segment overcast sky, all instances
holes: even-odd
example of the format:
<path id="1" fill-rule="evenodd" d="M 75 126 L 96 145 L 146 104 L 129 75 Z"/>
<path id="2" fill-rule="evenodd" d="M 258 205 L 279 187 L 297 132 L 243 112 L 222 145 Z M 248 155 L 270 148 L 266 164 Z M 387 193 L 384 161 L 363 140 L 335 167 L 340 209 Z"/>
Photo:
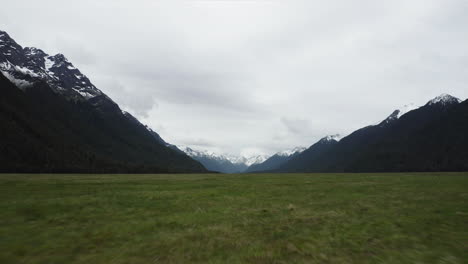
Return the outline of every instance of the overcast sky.
<path id="1" fill-rule="evenodd" d="M 146 1 L 86 0 L 74 1 L 52 0 L 16 0 L 2 2 L 0 12 L 0 29 L 5 30 L 21 45 L 38 47 L 51 54 L 62 53 L 98 87 L 128 111 L 155 130 L 170 143 L 238 155 L 269 154 L 298 146 L 308 146 L 327 134 L 347 134 L 358 128 L 381 121 L 395 109 L 409 103 L 420 105 L 442 93 L 449 93 L 462 99 L 468 98 L 468 1 L 464 0 L 312 1 L 250 1 L 246 0 L 230 1 Z"/>

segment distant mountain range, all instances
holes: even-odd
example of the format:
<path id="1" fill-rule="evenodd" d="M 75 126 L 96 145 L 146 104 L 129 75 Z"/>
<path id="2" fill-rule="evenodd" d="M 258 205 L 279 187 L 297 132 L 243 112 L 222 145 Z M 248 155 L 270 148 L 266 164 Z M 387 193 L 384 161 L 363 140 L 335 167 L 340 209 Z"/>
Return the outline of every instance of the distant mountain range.
<path id="1" fill-rule="evenodd" d="M 259 163 L 253 164 L 247 168 L 244 172 L 255 172 L 268 171 L 276 169 L 288 161 L 292 158 L 295 157 L 307 149 L 303 147 L 297 147 L 291 150 L 279 152 L 270 157 L 263 162 Z"/>
<path id="2" fill-rule="evenodd" d="M 412 106 L 406 107 L 402 110 L 396 110 L 379 124 L 365 127 L 356 131 L 340 140 L 334 140 L 330 141 L 322 139 L 300 154 L 292 158 L 278 168 L 270 171 L 277 172 L 388 172 L 411 171 L 468 171 L 468 100 L 463 102 L 459 99 L 447 94 L 443 94 L 431 100 L 424 106 L 417 108 Z"/>
<path id="3" fill-rule="evenodd" d="M 276 169 L 285 162 L 298 155 L 306 149 L 305 147 L 297 147 L 291 150 L 282 151 L 270 156 L 262 155 L 258 155 L 247 158 L 245 157 L 219 154 L 209 151 L 195 150 L 189 147 L 178 146 L 178 148 L 194 159 L 203 164 L 208 170 L 226 173 L 237 173 L 258 172 Z"/>
<path id="4" fill-rule="evenodd" d="M 37 48 L 21 47 L 5 31 L 0 31 L 0 165 L 0 172 L 99 172 L 120 173 L 143 172 L 147 173 L 168 172 L 208 172 L 201 164 L 167 143 L 155 132 L 142 124 L 129 113 L 122 111 L 116 103 L 92 84 L 90 80 L 69 62 L 62 53 L 52 56 Z"/>
<path id="5" fill-rule="evenodd" d="M 421 107 L 410 104 L 394 111 L 380 123 L 362 128 L 343 138 L 339 135 L 326 136 L 308 148 L 296 148 L 290 151 L 279 152 L 261 162 L 255 162 L 249 166 L 242 163 L 233 163 L 226 157 L 206 153 L 193 155 L 186 151 L 190 156 L 204 164 L 208 169 L 227 173 L 238 172 L 389 172 L 412 171 L 468 171 L 468 100 L 463 102 L 459 99 L 447 94 L 442 94 Z"/>
<path id="6" fill-rule="evenodd" d="M 240 173 L 245 171 L 251 166 L 264 162 L 267 158 L 266 156 L 260 155 L 249 157 L 250 158 L 218 154 L 209 151 L 195 150 L 189 147 L 179 146 L 179 149 L 185 152 L 185 153 L 205 166 L 208 170 L 226 173 Z"/>

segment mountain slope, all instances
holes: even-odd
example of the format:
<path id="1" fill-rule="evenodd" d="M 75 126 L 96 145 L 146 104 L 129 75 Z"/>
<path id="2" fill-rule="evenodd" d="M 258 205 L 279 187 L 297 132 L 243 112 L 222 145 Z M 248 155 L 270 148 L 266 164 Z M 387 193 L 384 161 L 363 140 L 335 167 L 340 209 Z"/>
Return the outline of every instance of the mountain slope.
<path id="1" fill-rule="evenodd" d="M 130 114 L 122 111 L 117 104 L 99 90 L 76 68 L 62 55 L 50 56 L 40 50 L 33 48 L 22 48 L 4 32 L 0 31 L 0 90 L 2 94 L 0 101 L 0 172 L 152 172 L 206 172 L 205 168 L 199 163 L 182 153 L 172 149 L 154 132 L 149 130 Z"/>
<path id="2" fill-rule="evenodd" d="M 305 152 L 289 162 L 280 167 L 279 171 L 294 172 L 358 172 L 395 171 L 468 171 L 468 119 L 468 101 L 460 103 L 460 100 L 449 95 L 442 95 L 430 101 L 424 106 L 400 116 L 395 112 L 379 124 L 374 126 L 369 126 L 356 131 L 341 140 L 326 152 L 318 156 Z"/>
<path id="3" fill-rule="evenodd" d="M 311 163 L 316 159 L 324 155 L 337 144 L 339 139 L 340 140 L 338 136 L 328 136 L 321 139 L 317 142 L 301 153 L 293 157 L 289 160 L 282 164 L 277 168 L 273 171 L 288 172 L 303 172 L 308 170 L 307 166 Z"/>
<path id="4" fill-rule="evenodd" d="M 375 142 L 362 151 L 361 155 L 350 165 L 348 170 L 381 171 L 468 171 L 468 101 L 460 103 L 458 99 L 447 95 L 443 95 L 432 100 L 424 106 L 403 116 L 385 130 L 380 140 Z"/>

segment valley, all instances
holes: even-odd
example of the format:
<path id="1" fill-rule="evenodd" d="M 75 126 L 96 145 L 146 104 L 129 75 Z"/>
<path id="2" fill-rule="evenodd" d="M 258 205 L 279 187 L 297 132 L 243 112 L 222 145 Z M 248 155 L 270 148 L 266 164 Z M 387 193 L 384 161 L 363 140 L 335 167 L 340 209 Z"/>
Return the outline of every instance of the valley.
<path id="1" fill-rule="evenodd" d="M 466 247 L 468 243 L 468 173 L 388 173 L 384 174 L 242 174 L 222 175 L 208 174 L 136 175 L 10 174 L 0 175 L 0 223 L 0 263 L 239 263 L 465 263 L 468 258 Z"/>

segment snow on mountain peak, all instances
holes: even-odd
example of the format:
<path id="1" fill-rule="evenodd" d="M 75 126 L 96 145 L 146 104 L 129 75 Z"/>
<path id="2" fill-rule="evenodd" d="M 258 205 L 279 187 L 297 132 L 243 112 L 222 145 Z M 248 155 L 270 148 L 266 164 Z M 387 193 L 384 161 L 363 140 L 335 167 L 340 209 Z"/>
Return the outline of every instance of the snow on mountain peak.
<path id="1" fill-rule="evenodd" d="M 308 148 L 302 147 L 296 147 L 290 150 L 287 150 L 276 153 L 276 155 L 281 156 L 287 156 L 285 157 L 290 156 L 297 153 L 297 154 L 302 152 Z"/>
<path id="2" fill-rule="evenodd" d="M 334 140 L 335 141 L 340 141 L 342 137 L 341 135 L 337 134 L 333 135 L 329 135 L 321 139 L 320 141 L 325 142 L 329 142 Z"/>
<path id="3" fill-rule="evenodd" d="M 264 155 L 255 155 L 257 156 L 253 156 L 245 159 L 247 160 L 243 163 L 246 164 L 247 166 L 251 166 L 251 165 L 263 163 L 268 157 Z"/>
<path id="4" fill-rule="evenodd" d="M 385 125 L 395 120 L 400 119 L 400 117 L 411 111 L 416 109 L 418 108 L 420 108 L 413 103 L 411 103 L 406 105 L 405 105 L 402 107 L 398 109 L 397 109 L 388 116 L 385 120 L 380 123 L 381 126 Z"/>
<path id="5" fill-rule="evenodd" d="M 247 166 L 247 167 L 252 165 L 261 163 L 265 161 L 268 157 L 269 156 L 261 155 L 255 155 L 250 157 L 238 156 L 231 155 L 227 155 L 226 157 L 231 163 L 236 164 L 243 164 Z"/>
<path id="6" fill-rule="evenodd" d="M 446 105 L 458 103 L 462 102 L 461 101 L 461 100 L 453 96 L 444 93 L 444 94 L 438 96 L 428 102 L 427 105 L 436 105 L 434 104 Z"/>
<path id="7" fill-rule="evenodd" d="M 0 30 L 0 71 L 10 79 L 18 88 L 23 89 L 38 81 L 46 82 L 54 91 L 69 98 L 86 100 L 104 94 L 92 84 L 89 79 L 70 63 L 63 54 L 58 54 L 50 56 L 40 49 L 32 47 L 22 47 L 15 42 L 6 32 Z"/>
<path id="8" fill-rule="evenodd" d="M 212 151 L 204 150 L 196 150 L 190 147 L 186 146 L 176 146 L 181 150 L 189 156 L 193 158 L 201 158 L 206 157 L 214 160 L 227 161 L 231 162 L 233 164 L 243 164 L 247 166 L 264 162 L 268 157 L 263 155 L 258 155 L 250 157 L 239 156 L 222 154 L 216 153 Z"/>
<path id="9" fill-rule="evenodd" d="M 399 119 L 400 117 L 409 112 L 418 108 L 414 103 L 409 103 L 411 104 L 404 105 L 402 108 L 398 109 L 398 113 L 396 117 L 397 118 Z"/>
<path id="10" fill-rule="evenodd" d="M 193 158 L 198 157 L 207 157 L 220 160 L 227 160 L 227 159 L 224 155 L 213 153 L 215 152 L 204 150 L 196 150 L 192 148 L 191 147 L 178 145 L 177 147 L 184 152 L 189 156 Z"/>

